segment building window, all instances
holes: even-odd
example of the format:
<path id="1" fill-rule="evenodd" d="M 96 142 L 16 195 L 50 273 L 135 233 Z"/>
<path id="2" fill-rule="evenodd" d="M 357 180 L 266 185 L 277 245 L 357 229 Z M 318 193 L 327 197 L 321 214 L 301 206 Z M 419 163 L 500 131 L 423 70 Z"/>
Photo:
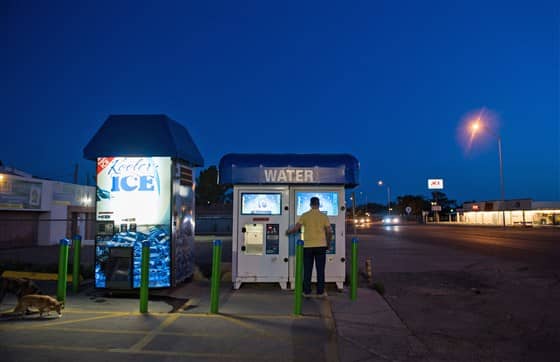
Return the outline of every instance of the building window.
<path id="1" fill-rule="evenodd" d="M 0 193 L 11 193 L 12 189 L 11 184 L 6 176 L 2 175 L 0 175 Z"/>

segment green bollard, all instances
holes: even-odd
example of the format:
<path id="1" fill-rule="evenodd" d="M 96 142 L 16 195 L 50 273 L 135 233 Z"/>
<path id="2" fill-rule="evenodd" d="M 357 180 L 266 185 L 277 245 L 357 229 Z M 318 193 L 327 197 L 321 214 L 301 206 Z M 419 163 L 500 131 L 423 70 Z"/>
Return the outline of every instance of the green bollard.
<path id="1" fill-rule="evenodd" d="M 351 288 L 350 299 L 354 302 L 357 298 L 357 294 L 358 272 L 358 239 L 353 237 L 352 242 L 351 273 Z"/>
<path id="2" fill-rule="evenodd" d="M 211 304 L 210 313 L 214 313 L 214 314 L 219 312 L 219 297 L 221 273 L 221 264 L 222 244 L 222 240 L 213 240 L 213 260 L 212 264 L 211 287 Z"/>
<path id="3" fill-rule="evenodd" d="M 144 240 L 142 243 L 141 266 L 141 271 L 140 294 L 140 313 L 148 313 L 148 305 L 149 283 L 149 269 L 150 247 L 150 240 Z"/>
<path id="4" fill-rule="evenodd" d="M 304 240 L 297 240 L 296 245 L 296 254 L 295 285 L 295 290 L 294 315 L 301 315 L 302 304 L 303 280 L 303 254 Z"/>
<path id="5" fill-rule="evenodd" d="M 80 235 L 75 235 L 73 239 L 73 247 L 74 251 L 73 256 L 73 265 L 72 284 L 72 288 L 74 293 L 78 292 L 80 282 L 79 278 L 80 268 L 81 243 L 82 239 Z"/>
<path id="6" fill-rule="evenodd" d="M 58 268 L 57 291 L 57 301 L 65 302 L 66 295 L 67 279 L 68 255 L 68 245 L 70 244 L 70 240 L 66 238 L 60 240 L 59 264 Z"/>

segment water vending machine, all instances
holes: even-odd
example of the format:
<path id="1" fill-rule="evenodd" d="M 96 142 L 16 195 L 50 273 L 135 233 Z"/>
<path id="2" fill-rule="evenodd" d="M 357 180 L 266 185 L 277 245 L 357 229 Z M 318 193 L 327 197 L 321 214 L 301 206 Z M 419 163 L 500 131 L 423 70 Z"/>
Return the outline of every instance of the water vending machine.
<path id="1" fill-rule="evenodd" d="M 288 245 L 285 231 L 288 227 L 289 219 L 289 193 L 287 187 L 262 186 L 264 187 L 235 186 L 233 208 L 238 211 L 234 221 L 232 229 L 236 246 L 233 250 L 232 270 L 236 274 L 233 278 L 234 288 L 238 289 L 243 282 L 278 282 L 282 289 L 286 289 L 288 278 Z"/>
<path id="2" fill-rule="evenodd" d="M 285 233 L 290 226 L 296 223 L 301 215 L 310 209 L 309 202 L 311 197 L 317 196 L 321 202 L 320 210 L 328 216 L 333 230 L 333 238 L 329 242 L 326 261 L 325 279 L 327 283 L 335 283 L 339 289 L 343 289 L 346 267 L 345 244 L 346 240 L 345 225 L 345 189 L 357 186 L 359 164 L 352 155 L 288 154 L 228 154 L 221 159 L 219 168 L 220 184 L 233 184 L 232 270 L 232 280 L 234 288 L 238 289 L 242 283 L 255 282 L 278 282 L 283 290 L 289 285 L 294 289 L 295 261 L 295 237 L 288 237 Z M 315 279 L 315 270 L 312 278 Z"/>

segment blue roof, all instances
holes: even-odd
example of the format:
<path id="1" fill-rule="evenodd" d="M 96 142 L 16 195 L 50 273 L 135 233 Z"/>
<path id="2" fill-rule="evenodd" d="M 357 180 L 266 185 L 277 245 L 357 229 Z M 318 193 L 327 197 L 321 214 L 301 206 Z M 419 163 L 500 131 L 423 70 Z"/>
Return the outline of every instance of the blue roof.
<path id="1" fill-rule="evenodd" d="M 219 165 L 220 184 L 331 184 L 344 185 L 349 188 L 357 186 L 359 182 L 359 162 L 355 157 L 349 154 L 239 154 L 232 153 L 222 156 Z"/>
<path id="2" fill-rule="evenodd" d="M 110 156 L 121 157 L 163 157 L 167 156 L 183 160 L 195 167 L 204 166 L 204 160 L 186 128 L 182 125 L 165 115 L 110 115 L 105 122 L 84 148 L 83 154 L 86 159 L 94 160 L 98 157 L 106 157 Z"/>

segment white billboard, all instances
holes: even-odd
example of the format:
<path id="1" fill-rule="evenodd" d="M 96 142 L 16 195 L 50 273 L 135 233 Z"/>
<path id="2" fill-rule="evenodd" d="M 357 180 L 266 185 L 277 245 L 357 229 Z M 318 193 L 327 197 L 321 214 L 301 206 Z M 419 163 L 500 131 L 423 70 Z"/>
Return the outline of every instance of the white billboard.
<path id="1" fill-rule="evenodd" d="M 171 180 L 171 158 L 167 157 L 103 157 L 97 159 L 97 221 L 114 221 L 116 226 L 123 224 L 150 225 L 166 225 L 170 224 Z"/>
<path id="2" fill-rule="evenodd" d="M 428 189 L 441 189 L 445 188 L 443 186 L 444 184 L 443 179 L 428 179 Z"/>

